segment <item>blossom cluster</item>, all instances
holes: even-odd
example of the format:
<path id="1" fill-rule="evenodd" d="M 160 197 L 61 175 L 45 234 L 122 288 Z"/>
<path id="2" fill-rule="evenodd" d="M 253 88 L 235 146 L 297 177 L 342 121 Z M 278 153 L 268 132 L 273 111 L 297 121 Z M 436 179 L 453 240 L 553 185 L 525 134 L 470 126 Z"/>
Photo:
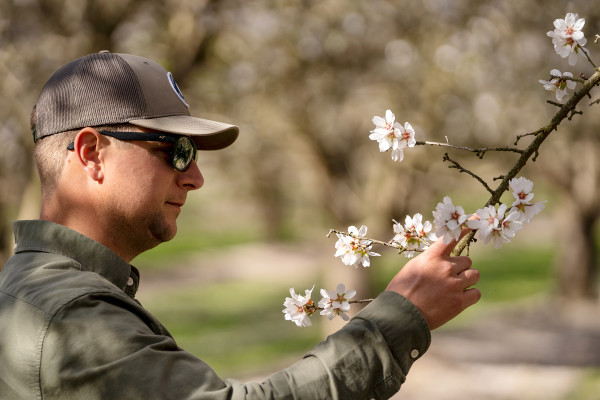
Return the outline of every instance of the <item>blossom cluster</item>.
<path id="1" fill-rule="evenodd" d="M 547 90 L 555 93 L 557 101 L 561 102 L 565 96 L 568 96 L 568 92 L 567 89 L 574 90 L 576 86 L 576 82 L 568 78 L 573 78 L 573 74 L 569 72 L 562 73 L 557 69 L 552 69 L 550 72 L 551 78 L 549 81 L 543 80 L 538 80 L 544 87 Z"/>
<path id="2" fill-rule="evenodd" d="M 533 203 L 533 182 L 523 177 L 511 179 L 509 184 L 514 200 L 510 208 L 505 204 L 501 204 L 497 207 L 493 204 L 477 210 L 474 214 L 466 215 L 462 207 L 454 205 L 448 196 L 444 197 L 443 202 L 437 204 L 436 209 L 433 213 L 436 230 L 436 234 L 443 239 L 445 243 L 449 243 L 453 240 L 458 240 L 462 229 L 469 228 L 477 231 L 478 238 L 487 244 L 492 241 L 496 249 L 504 243 L 509 243 L 519 230 L 544 208 L 545 201 Z"/>
<path id="3" fill-rule="evenodd" d="M 423 222 L 423 218 L 420 213 L 416 213 L 413 217 L 406 216 L 404 226 L 394 220 L 393 229 L 396 235 L 394 237 L 391 242 L 393 246 L 404 250 L 404 254 L 408 257 L 413 257 L 416 251 L 422 251 L 429 247 L 437 238 L 435 233 L 431 231 L 433 227 L 430 221 Z"/>
<path id="4" fill-rule="evenodd" d="M 402 161 L 404 157 L 403 150 L 408 147 L 414 147 L 416 143 L 414 130 L 410 123 L 406 122 L 403 127 L 399 122 L 395 122 L 395 114 L 389 109 L 385 112 L 385 117 L 374 116 L 372 121 L 375 125 L 375 129 L 371 131 L 370 139 L 378 142 L 379 146 L 380 152 L 385 152 L 391 149 L 391 157 L 393 161 Z"/>
<path id="5" fill-rule="evenodd" d="M 467 228 L 477 230 L 477 234 L 484 244 L 492 241 L 497 249 L 504 243 L 508 243 L 522 227 L 544 208 L 545 201 L 533 202 L 533 182 L 523 177 L 511 179 L 509 184 L 514 200 L 510 208 L 505 204 L 487 206 L 477 210 L 474 214 L 466 214 L 461 206 L 454 205 L 450 197 L 444 197 L 442 202 L 438 203 L 433 213 L 434 223 L 423 221 L 423 217 L 420 213 L 406 217 L 404 225 L 393 220 L 393 228 L 395 235 L 388 243 L 392 246 L 398 248 L 408 257 L 413 257 L 415 253 L 426 249 L 438 238 L 443 238 L 444 243 L 449 243 L 453 240 L 458 240 L 463 229 Z M 367 227 L 363 225 L 359 231 L 353 226 L 349 227 L 347 234 L 337 232 L 338 240 L 335 246 L 337 250 L 335 256 L 340 257 L 345 265 L 351 265 L 357 267 L 359 263 L 366 267 L 370 265 L 369 256 L 380 255 L 371 251 L 372 240 L 365 238 Z"/>
<path id="6" fill-rule="evenodd" d="M 339 315 L 345 321 L 349 320 L 347 313 L 350 309 L 350 305 L 349 300 L 356 295 L 356 290 L 346 290 L 345 285 L 340 283 L 333 292 L 322 289 L 320 291 L 322 297 L 316 306 L 311 297 L 314 288 L 305 291 L 305 295 L 303 296 L 296 294 L 294 289 L 290 287 L 290 295 L 293 297 L 287 297 L 283 304 L 286 308 L 282 311 L 285 315 L 285 319 L 293 322 L 299 327 L 306 327 L 312 325 L 310 318 L 316 311 L 320 310 L 320 315 L 327 316 L 330 320 Z"/>
<path id="7" fill-rule="evenodd" d="M 354 266 L 356 269 L 360 263 L 365 267 L 370 267 L 370 256 L 379 256 L 379 254 L 371 251 L 373 242 L 370 240 L 364 238 L 367 232 L 367 228 L 364 224 L 359 230 L 354 226 L 350 226 L 348 229 L 348 234 L 337 234 L 338 240 L 335 245 L 336 250 L 335 257 L 341 257 L 344 264 Z"/>
<path id="8" fill-rule="evenodd" d="M 587 42 L 582 29 L 585 24 L 585 19 L 580 17 L 575 13 L 567 13 L 564 19 L 555 19 L 554 24 L 555 30 L 547 32 L 547 36 L 551 37 L 556 53 L 563 58 L 568 58 L 569 65 L 574 66 L 577 62 L 578 54 L 585 52 L 583 47 Z M 558 102 L 562 102 L 563 98 L 568 95 L 567 89 L 574 90 L 576 85 L 572 73 L 568 72 L 561 73 L 557 68 L 550 71 L 551 80 L 539 80 L 545 89 L 555 93 Z"/>
<path id="9" fill-rule="evenodd" d="M 580 49 L 587 43 L 587 39 L 584 36 L 582 29 L 585 23 L 585 19 L 580 17 L 575 13 L 567 13 L 564 19 L 555 19 L 554 24 L 555 30 L 547 32 L 547 36 L 551 37 L 556 52 L 563 58 L 568 58 L 569 65 L 574 66 L 577 62 L 577 56 Z"/>
<path id="10" fill-rule="evenodd" d="M 444 197 L 443 202 L 437 204 L 436 209 L 433 213 L 436 230 L 436 234 L 443 239 L 445 243 L 449 243 L 453 240 L 458 240 L 462 229 L 469 228 L 477 231 L 478 237 L 486 244 L 492 241 L 496 249 L 504 243 L 508 243 L 520 229 L 544 208 L 545 201 L 533 203 L 533 182 L 523 177 L 509 180 L 509 186 L 515 199 L 510 208 L 505 204 L 501 204 L 497 207 L 493 204 L 477 210 L 474 214 L 466 215 L 462 207 L 454 205 L 448 196 Z"/>

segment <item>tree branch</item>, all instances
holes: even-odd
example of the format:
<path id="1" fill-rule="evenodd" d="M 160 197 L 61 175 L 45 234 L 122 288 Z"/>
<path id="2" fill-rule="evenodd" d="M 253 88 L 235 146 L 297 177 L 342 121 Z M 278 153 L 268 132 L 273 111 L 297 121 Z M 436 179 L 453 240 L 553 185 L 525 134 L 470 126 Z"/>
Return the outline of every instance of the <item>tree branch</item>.
<path id="1" fill-rule="evenodd" d="M 583 85 L 581 89 L 574 93 L 573 97 L 563 105 L 546 126 L 534 132 L 518 136 L 517 141 L 522 137 L 527 136 L 536 136 L 531 144 L 527 147 L 513 166 L 503 177 L 497 188 L 493 191 L 491 196 L 485 206 L 493 205 L 499 203 L 501 196 L 509 187 L 509 181 L 515 177 L 526 164 L 530 158 L 534 155 L 534 160 L 538 153 L 541 145 L 552 132 L 557 129 L 561 122 L 566 118 L 570 119 L 576 113 L 578 114 L 582 112 L 576 110 L 576 106 L 585 96 L 589 96 L 590 90 L 600 83 L 600 69 L 596 68 L 595 72 Z M 469 232 L 458 244 L 453 251 L 453 255 L 460 255 L 465 248 L 473 239 L 475 232 Z"/>

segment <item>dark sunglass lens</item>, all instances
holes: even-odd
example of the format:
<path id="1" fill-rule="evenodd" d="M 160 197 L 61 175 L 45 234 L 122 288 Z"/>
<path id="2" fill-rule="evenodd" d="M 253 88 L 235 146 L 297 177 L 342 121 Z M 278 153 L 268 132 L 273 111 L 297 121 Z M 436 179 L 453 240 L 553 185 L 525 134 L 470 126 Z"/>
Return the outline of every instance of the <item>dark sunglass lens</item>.
<path id="1" fill-rule="evenodd" d="M 195 153 L 196 151 L 194 142 L 190 138 L 186 137 L 180 137 L 175 143 L 173 150 L 173 156 L 172 163 L 174 168 L 182 172 L 186 171 L 189 167 L 192 161 L 195 157 Z"/>

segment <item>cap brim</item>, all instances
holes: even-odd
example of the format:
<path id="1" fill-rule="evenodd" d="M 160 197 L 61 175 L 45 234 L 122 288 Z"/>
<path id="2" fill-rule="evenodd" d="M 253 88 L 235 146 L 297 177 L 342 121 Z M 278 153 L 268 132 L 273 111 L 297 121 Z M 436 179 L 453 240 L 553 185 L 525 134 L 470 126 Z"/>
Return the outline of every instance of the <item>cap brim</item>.
<path id="1" fill-rule="evenodd" d="M 193 138 L 200 150 L 218 150 L 229 146 L 236 140 L 239 134 L 239 129 L 237 126 L 225 123 L 183 115 L 145 119 L 135 119 L 128 122 L 134 125 L 165 132 L 189 136 Z"/>

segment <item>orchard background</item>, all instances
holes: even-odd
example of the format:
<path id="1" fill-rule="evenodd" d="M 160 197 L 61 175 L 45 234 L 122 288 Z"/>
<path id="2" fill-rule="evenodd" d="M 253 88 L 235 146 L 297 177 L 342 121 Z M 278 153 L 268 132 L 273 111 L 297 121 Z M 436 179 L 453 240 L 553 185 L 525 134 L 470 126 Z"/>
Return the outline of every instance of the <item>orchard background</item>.
<path id="1" fill-rule="evenodd" d="M 170 328 L 181 345 L 212 364 L 222 376 L 257 377 L 301 355 L 337 325 L 325 320 L 309 330 L 296 328 L 283 319 L 281 303 L 292 285 L 299 291 L 315 283 L 332 288 L 341 281 L 365 298 L 379 291 L 406 259 L 387 250 L 366 270 L 346 267 L 333 257 L 335 240 L 324 238 L 329 229 L 366 224 L 372 237 L 388 238 L 392 220 L 434 208 L 444 195 L 473 211 L 483 205 L 489 195 L 473 180 L 448 168 L 437 149 L 421 147 L 406 154 L 401 164 L 393 163 L 368 139 L 372 116 L 393 108 L 398 121 L 411 121 L 418 140 L 450 141 L 474 147 L 511 145 L 516 136 L 544 126 L 558 109 L 545 101 L 557 99 L 540 85 L 552 68 L 589 76 L 595 71 L 582 57 L 574 68 L 556 54 L 546 32 L 553 29 L 552 21 L 573 11 L 586 20 L 584 30 L 592 60 L 600 64 L 600 47 L 593 39 L 600 31 L 600 9 L 591 1 L 439 0 L 388 1 L 194 0 L 100 1 L 10 0 L 0 3 L 0 266 L 12 253 L 11 222 L 18 218 L 38 218 L 40 192 L 31 157 L 32 145 L 28 118 L 42 85 L 56 69 L 72 59 L 101 50 L 139 54 L 163 64 L 176 78 L 194 115 L 238 124 L 242 130 L 238 142 L 226 151 L 200 154 L 199 165 L 205 176 L 206 186 L 191 196 L 181 216 L 178 237 L 132 262 L 142 270 L 141 300 Z M 452 385 L 464 385 L 437 395 L 420 393 L 413 398 L 454 399 L 466 394 L 480 363 L 497 368 L 479 380 L 493 392 L 479 398 L 539 398 L 514 383 L 527 376 L 532 388 L 537 380 L 526 372 L 539 371 L 538 394 L 552 387 L 556 399 L 586 399 L 586 390 L 597 395 L 600 377 L 598 284 L 600 163 L 599 104 L 588 107 L 600 94 L 592 90 L 592 99 L 583 99 L 578 109 L 584 112 L 561 124 L 542 146 L 536 162 L 528 164 L 521 174 L 535 182 L 535 200 L 547 200 L 546 209 L 519 233 L 518 239 L 496 251 L 492 246 L 474 246 L 470 254 L 481 273 L 482 302 L 434 338 L 430 358 L 421 369 L 452 375 Z M 483 160 L 461 154 L 463 162 L 491 180 L 514 162 L 507 154 L 487 154 Z M 410 374 L 403 398 L 408 399 L 419 380 L 419 363 Z M 551 385 L 569 381 L 563 391 Z M 464 377 L 449 374 L 449 370 L 463 372 Z M 513 397 L 510 386 L 522 396 Z"/>

